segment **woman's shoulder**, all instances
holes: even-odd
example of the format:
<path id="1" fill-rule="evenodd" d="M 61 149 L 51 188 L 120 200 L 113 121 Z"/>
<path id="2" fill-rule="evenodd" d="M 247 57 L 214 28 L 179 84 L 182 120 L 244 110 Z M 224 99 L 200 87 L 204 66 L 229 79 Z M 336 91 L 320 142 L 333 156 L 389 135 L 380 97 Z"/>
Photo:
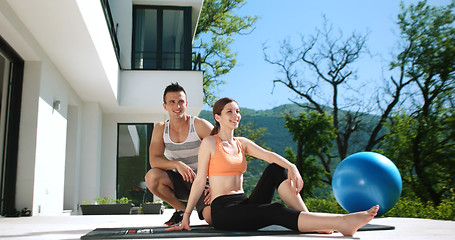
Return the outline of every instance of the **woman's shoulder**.
<path id="1" fill-rule="evenodd" d="M 249 138 L 243 137 L 234 137 L 243 145 L 251 143 L 251 140 L 247 139 Z"/>
<path id="2" fill-rule="evenodd" d="M 214 144 L 216 144 L 216 139 L 215 135 L 210 135 L 204 138 L 203 139 L 201 144 L 209 145 Z"/>
<path id="3" fill-rule="evenodd" d="M 212 156 L 216 151 L 216 141 L 215 136 L 211 135 L 206 137 L 202 140 L 199 150 L 199 153 L 208 152 L 210 152 Z"/>

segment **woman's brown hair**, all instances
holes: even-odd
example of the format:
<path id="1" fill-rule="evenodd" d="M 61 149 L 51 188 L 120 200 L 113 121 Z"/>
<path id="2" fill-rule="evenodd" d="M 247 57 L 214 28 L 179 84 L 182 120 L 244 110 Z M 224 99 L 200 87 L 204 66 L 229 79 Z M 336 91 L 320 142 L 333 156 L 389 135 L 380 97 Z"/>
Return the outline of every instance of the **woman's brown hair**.
<path id="1" fill-rule="evenodd" d="M 238 104 L 234 99 L 226 97 L 220 99 L 214 104 L 212 112 L 213 112 L 213 116 L 215 121 L 215 125 L 210 134 L 211 135 L 215 135 L 219 132 L 220 126 L 220 124 L 216 121 L 215 116 L 215 114 L 220 115 L 226 104 L 227 105 L 229 103 L 234 102 Z"/>

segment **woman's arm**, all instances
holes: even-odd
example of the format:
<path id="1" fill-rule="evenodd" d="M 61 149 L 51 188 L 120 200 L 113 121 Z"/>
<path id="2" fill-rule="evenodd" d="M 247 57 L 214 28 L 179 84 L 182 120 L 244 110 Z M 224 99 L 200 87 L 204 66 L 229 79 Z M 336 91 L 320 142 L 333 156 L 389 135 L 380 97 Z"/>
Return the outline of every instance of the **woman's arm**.
<path id="1" fill-rule="evenodd" d="M 198 168 L 197 172 L 196 177 L 192 185 L 187 205 L 186 207 L 181 225 L 166 229 L 169 230 L 182 230 L 184 229 L 191 230 L 189 225 L 190 223 L 189 219 L 192 212 L 196 204 L 203 192 L 205 188 L 208 172 L 208 166 L 211 155 L 212 149 L 215 149 L 213 137 L 208 137 L 203 139 L 198 152 Z"/>
<path id="2" fill-rule="evenodd" d="M 238 137 L 239 141 L 241 142 L 244 149 L 245 153 L 259 159 L 261 159 L 269 163 L 274 163 L 288 170 L 288 178 L 295 189 L 297 194 L 302 190 L 303 186 L 303 181 L 299 172 L 296 166 L 280 155 L 273 152 L 267 150 L 261 147 L 252 141 L 248 139 L 243 137 Z"/>

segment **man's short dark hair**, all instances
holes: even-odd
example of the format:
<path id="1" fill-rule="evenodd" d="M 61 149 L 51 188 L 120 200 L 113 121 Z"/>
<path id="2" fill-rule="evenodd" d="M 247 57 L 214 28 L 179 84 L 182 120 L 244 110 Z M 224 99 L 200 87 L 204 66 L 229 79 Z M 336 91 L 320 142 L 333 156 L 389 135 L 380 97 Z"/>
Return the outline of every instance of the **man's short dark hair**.
<path id="1" fill-rule="evenodd" d="M 163 102 L 166 103 L 165 98 L 166 94 L 169 92 L 179 92 L 183 91 L 185 94 L 186 96 L 186 93 L 183 87 L 178 84 L 178 82 L 174 83 L 172 83 L 166 87 L 166 88 L 163 95 Z"/>

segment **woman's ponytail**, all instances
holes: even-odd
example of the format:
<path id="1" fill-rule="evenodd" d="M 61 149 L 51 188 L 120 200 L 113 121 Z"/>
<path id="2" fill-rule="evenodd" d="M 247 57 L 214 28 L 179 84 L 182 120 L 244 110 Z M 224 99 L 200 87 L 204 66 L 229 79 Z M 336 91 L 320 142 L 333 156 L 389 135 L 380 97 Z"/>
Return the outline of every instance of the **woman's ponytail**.
<path id="1" fill-rule="evenodd" d="M 216 123 L 210 134 L 210 135 L 214 135 L 218 134 L 220 127 L 220 125 L 217 121 Z"/>

